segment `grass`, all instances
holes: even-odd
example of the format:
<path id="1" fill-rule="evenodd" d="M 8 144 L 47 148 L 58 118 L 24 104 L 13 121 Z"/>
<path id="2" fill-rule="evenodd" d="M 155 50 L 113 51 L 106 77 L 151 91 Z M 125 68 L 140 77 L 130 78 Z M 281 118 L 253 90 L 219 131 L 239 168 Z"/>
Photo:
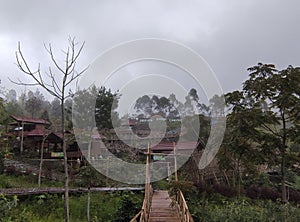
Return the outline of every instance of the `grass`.
<path id="1" fill-rule="evenodd" d="M 17 176 L 13 175 L 0 174 L 0 188 L 25 188 L 36 187 L 38 186 L 37 181 L 37 176 L 35 175 L 21 175 Z M 44 187 L 60 187 L 64 185 L 62 184 L 64 183 L 55 181 L 44 179 L 43 177 L 41 186 Z"/>
<path id="2" fill-rule="evenodd" d="M 298 205 L 290 203 L 283 204 L 279 201 L 263 200 L 254 200 L 246 197 L 236 198 L 237 197 L 231 198 L 225 197 L 219 194 L 213 194 L 209 196 L 208 195 L 198 194 L 190 194 L 186 196 L 187 198 L 190 211 L 193 215 L 195 221 L 209 221 L 213 222 L 222 221 L 233 222 L 237 221 L 254 222 L 269 222 L 282 221 L 289 222 L 300 221 L 300 210 Z"/>
<path id="3" fill-rule="evenodd" d="M 99 193 L 91 193 L 91 204 L 90 211 L 91 221 L 98 222 L 123 222 L 127 221 L 136 214 L 142 205 L 143 195 L 141 192 L 133 193 L 135 192 L 103 192 Z M 46 222 L 64 221 L 64 203 L 63 196 L 55 194 L 51 195 L 41 195 L 22 197 L 22 199 L 18 199 L 18 203 L 16 207 L 13 207 L 6 211 L 6 215 L 1 217 L 0 221 L 15 221 Z M 82 194 L 80 195 L 70 195 L 70 221 L 77 222 L 86 221 L 86 214 L 87 194 Z M 121 215 L 128 215 L 127 219 Z M 12 196 L 10 201 L 13 201 Z"/>

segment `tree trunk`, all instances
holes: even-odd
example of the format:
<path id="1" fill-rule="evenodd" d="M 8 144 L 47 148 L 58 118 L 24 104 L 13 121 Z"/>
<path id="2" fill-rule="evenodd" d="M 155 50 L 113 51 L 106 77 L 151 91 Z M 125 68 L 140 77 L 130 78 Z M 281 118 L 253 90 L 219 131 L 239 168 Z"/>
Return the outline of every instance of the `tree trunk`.
<path id="1" fill-rule="evenodd" d="M 90 186 L 88 187 L 87 200 L 87 222 L 90 222 L 90 195 L 91 191 L 90 190 Z"/>
<path id="2" fill-rule="evenodd" d="M 283 149 L 281 152 L 281 177 L 282 193 L 282 201 L 283 203 L 287 203 L 287 197 L 286 184 L 285 186 L 286 180 L 285 163 L 285 152 Z"/>
<path id="3" fill-rule="evenodd" d="M 20 148 L 20 153 L 22 154 L 24 150 L 24 123 L 22 120 L 21 129 L 22 127 L 21 134 L 21 139 L 20 137 L 21 141 Z"/>
<path id="4" fill-rule="evenodd" d="M 65 181 L 65 186 L 64 184 L 65 192 L 65 221 L 68 222 L 69 222 L 69 185 L 68 187 L 69 181 L 68 168 L 67 153 L 67 149 L 65 137 L 65 129 L 64 112 L 64 98 L 62 98 L 61 101 L 61 111 L 62 117 L 61 115 L 62 131 L 63 148 L 64 158 L 64 163 Z"/>
<path id="5" fill-rule="evenodd" d="M 281 115 L 283 128 L 282 145 L 280 152 L 281 154 L 281 174 L 282 192 L 282 201 L 283 203 L 287 203 L 287 197 L 286 184 L 285 186 L 286 180 L 286 158 L 286 146 L 287 138 L 286 125 L 286 121 L 284 113 L 284 111 L 281 111 Z"/>
<path id="6" fill-rule="evenodd" d="M 201 222 L 204 222 L 205 220 L 205 214 L 206 200 L 206 192 L 205 190 L 202 194 L 202 199 L 201 214 Z"/>

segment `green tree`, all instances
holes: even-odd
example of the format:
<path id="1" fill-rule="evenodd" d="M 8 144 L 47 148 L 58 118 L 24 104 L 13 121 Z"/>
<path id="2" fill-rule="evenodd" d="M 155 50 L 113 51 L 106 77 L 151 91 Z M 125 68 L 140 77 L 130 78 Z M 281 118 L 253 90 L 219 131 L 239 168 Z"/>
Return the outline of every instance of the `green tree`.
<path id="1" fill-rule="evenodd" d="M 35 117 L 36 119 L 39 115 L 41 111 L 43 102 L 44 100 L 43 96 L 37 90 L 38 94 L 38 95 L 35 94 L 30 91 L 28 93 L 28 98 L 25 103 L 25 109 L 32 118 Z"/>
<path id="2" fill-rule="evenodd" d="M 9 101 L 5 103 L 5 108 L 7 112 L 9 115 L 22 116 L 24 115 L 24 111 L 20 105 L 17 101 Z"/>
<path id="3" fill-rule="evenodd" d="M 259 128 L 261 123 L 257 120 L 261 111 L 260 107 L 257 109 L 248 105 L 249 100 L 245 99 L 243 92 L 235 91 L 225 95 L 226 101 L 226 105 L 230 112 L 227 116 L 226 129 L 222 146 L 218 154 L 219 167 L 226 172 L 229 171 L 233 176 L 232 186 L 237 187 L 238 194 L 240 193 L 241 187 L 242 169 L 248 173 L 255 172 L 255 165 L 264 162 L 259 152 L 254 145 L 260 137 L 260 133 Z"/>
<path id="4" fill-rule="evenodd" d="M 115 110 L 117 109 L 120 96 L 117 92 L 113 93 L 110 89 L 106 89 L 103 85 L 100 89 L 97 89 L 96 103 L 95 106 L 95 119 L 98 130 L 109 129 L 115 128 L 113 126 L 113 121 L 117 126 L 119 123 L 119 116 L 117 111 Z"/>
<path id="5" fill-rule="evenodd" d="M 142 114 L 146 117 L 148 117 L 152 115 L 152 107 L 151 107 L 156 100 L 159 100 L 158 96 L 157 99 L 155 97 L 153 102 L 152 100 L 151 102 L 151 98 L 147 95 L 143 95 L 145 96 L 140 97 L 136 100 L 135 105 L 134 107 L 137 112 Z"/>
<path id="6" fill-rule="evenodd" d="M 284 70 L 278 71 L 273 64 L 265 64 L 259 63 L 255 66 L 249 68 L 249 79 L 244 82 L 242 91 L 233 93 L 227 97 L 227 102 L 231 103 L 233 112 L 229 115 L 238 123 L 237 131 L 233 132 L 237 139 L 248 138 L 252 140 L 252 146 L 256 141 L 256 151 L 261 151 L 265 156 L 269 162 L 280 166 L 282 193 L 282 201 L 287 202 L 286 183 L 286 174 L 288 146 L 295 138 L 299 132 L 300 90 L 300 68 L 295 68 L 291 66 Z M 242 144 L 240 140 L 237 144 Z"/>
<path id="7" fill-rule="evenodd" d="M 78 90 L 73 97 L 73 109 L 71 110 L 73 118 L 73 123 L 76 127 L 76 129 L 81 131 L 81 136 L 83 136 L 87 139 L 88 143 L 87 159 L 90 161 L 91 154 L 92 136 L 95 119 L 95 106 L 98 90 L 96 86 L 93 86 L 90 88 L 82 90 Z M 106 115 L 106 119 L 110 118 Z M 106 105 L 109 106 L 109 104 Z M 109 109 L 109 107 L 106 108 Z"/>
<path id="8" fill-rule="evenodd" d="M 5 98 L 6 96 L 6 101 L 8 102 L 12 101 L 16 101 L 17 99 L 17 94 L 15 90 L 14 89 L 12 89 L 10 90 L 9 91 L 6 95 Z"/>
<path id="9" fill-rule="evenodd" d="M 8 116 L 8 114 L 5 108 L 5 105 L 3 100 L 0 96 L 0 125 L 2 125 L 7 120 Z"/>

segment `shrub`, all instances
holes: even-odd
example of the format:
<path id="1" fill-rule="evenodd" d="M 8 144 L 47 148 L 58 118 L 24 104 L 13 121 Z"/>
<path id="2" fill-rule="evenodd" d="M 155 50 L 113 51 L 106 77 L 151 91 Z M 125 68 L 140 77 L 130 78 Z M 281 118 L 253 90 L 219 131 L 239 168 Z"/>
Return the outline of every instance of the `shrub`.
<path id="1" fill-rule="evenodd" d="M 275 201 L 278 199 L 280 199 L 281 195 L 277 190 L 271 188 L 265 187 L 260 187 L 253 185 L 247 188 L 246 189 L 246 195 L 251 198 L 254 199 L 265 199 L 263 200 L 269 199 L 273 201 Z"/>
<path id="2" fill-rule="evenodd" d="M 18 201 L 17 196 L 9 197 L 7 197 L 2 194 L 0 194 L 0 221 L 8 221 L 10 217 L 11 211 L 14 210 L 12 209 L 17 207 Z"/>
<path id="3" fill-rule="evenodd" d="M 232 187 L 226 185 L 216 184 L 212 186 L 214 187 L 213 188 L 214 192 L 216 192 L 224 196 L 229 197 L 233 197 L 237 196 L 238 193 L 236 189 Z"/>
<path id="4" fill-rule="evenodd" d="M 4 163 L 4 153 L 2 152 L 0 152 L 0 174 L 2 174 L 3 173 L 5 168 Z"/>

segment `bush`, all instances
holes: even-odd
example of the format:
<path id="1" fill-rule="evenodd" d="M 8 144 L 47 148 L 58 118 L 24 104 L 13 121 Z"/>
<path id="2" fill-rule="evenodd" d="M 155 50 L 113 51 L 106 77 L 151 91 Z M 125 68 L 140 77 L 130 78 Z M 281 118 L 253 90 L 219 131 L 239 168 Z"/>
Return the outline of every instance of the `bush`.
<path id="1" fill-rule="evenodd" d="M 195 191 L 195 188 L 192 182 L 184 181 L 171 181 L 170 184 L 170 194 L 172 195 L 176 193 L 176 192 L 180 190 L 184 193 L 187 193 Z"/>
<path id="2" fill-rule="evenodd" d="M 234 197 L 238 195 L 238 193 L 236 189 L 232 187 L 226 185 L 216 184 L 212 186 L 214 187 L 213 188 L 214 192 L 216 192 L 224 196 L 229 197 Z"/>
<path id="3" fill-rule="evenodd" d="M 265 187 L 260 187 L 253 185 L 247 188 L 246 189 L 246 195 L 251 198 L 254 199 L 265 199 L 263 200 L 269 199 L 273 201 L 277 201 L 276 200 L 281 198 L 281 193 L 276 190 L 271 188 Z"/>
<path id="4" fill-rule="evenodd" d="M 17 207 L 18 201 L 17 196 L 9 197 L 7 197 L 2 194 L 0 194 L 0 221 L 8 221 L 10 217 L 11 211 L 14 210 L 12 209 Z"/>
<path id="5" fill-rule="evenodd" d="M 5 168 L 4 163 L 4 153 L 2 152 L 0 152 L 0 174 L 2 174 L 3 173 Z"/>
<path id="6" fill-rule="evenodd" d="M 38 195 L 20 196 L 20 199 L 9 197 L 0 196 L 0 221 L 39 222 L 45 222 L 64 221 L 64 200 L 62 195 L 56 194 L 47 194 L 45 195 Z M 114 222 L 128 221 L 139 211 L 142 205 L 143 195 L 141 192 L 134 193 L 132 192 L 98 192 L 96 193 L 91 193 L 91 201 L 90 210 L 91 222 L 109 222 L 116 221 Z M 87 194 L 82 194 L 80 195 L 70 195 L 70 221 L 75 222 L 86 221 Z"/>
<path id="7" fill-rule="evenodd" d="M 129 193 L 126 193 L 121 196 L 118 206 L 119 205 L 118 210 L 117 208 L 116 216 L 114 220 L 114 222 L 127 222 L 131 220 L 134 216 L 137 212 L 138 213 L 141 208 L 142 204 L 142 202 L 138 201 L 138 199 L 133 195 L 132 194 L 134 193 L 127 194 Z"/>
<path id="8" fill-rule="evenodd" d="M 289 188 L 288 193 L 289 201 L 293 201 L 292 202 L 300 204 L 300 192 L 296 190 L 290 189 Z"/>
<path id="9" fill-rule="evenodd" d="M 188 202 L 190 211 L 194 217 L 194 221 L 208 221 L 212 222 L 227 221 L 229 222 L 234 221 L 261 222 L 270 221 L 284 221 L 289 222 L 300 221 L 300 209 L 292 204 L 289 203 L 284 205 L 279 202 L 274 202 L 270 200 L 253 200 L 245 197 L 237 199 L 235 198 L 228 198 L 223 196 L 219 194 L 215 194 L 204 199 L 198 200 L 194 198 L 193 201 Z"/>

